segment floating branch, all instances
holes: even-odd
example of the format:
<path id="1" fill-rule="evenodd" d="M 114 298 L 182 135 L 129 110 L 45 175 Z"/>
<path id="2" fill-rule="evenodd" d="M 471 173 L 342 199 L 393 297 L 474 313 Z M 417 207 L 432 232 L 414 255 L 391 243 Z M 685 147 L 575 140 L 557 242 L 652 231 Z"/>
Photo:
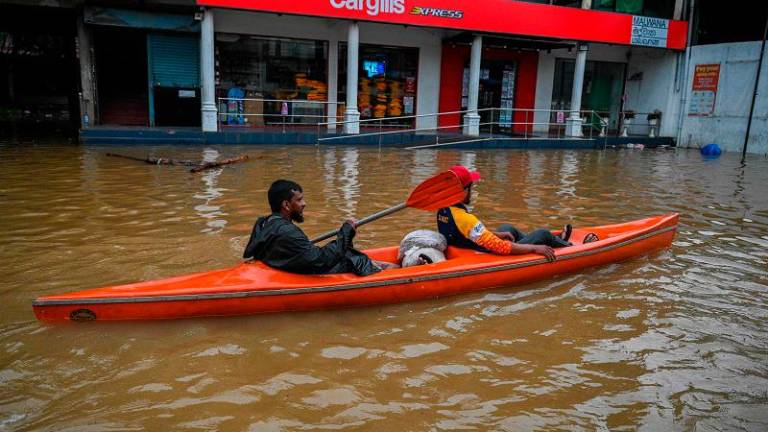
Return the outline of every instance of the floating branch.
<path id="1" fill-rule="evenodd" d="M 249 155 L 243 155 L 238 157 L 212 162 L 197 162 L 189 160 L 184 160 L 165 158 L 159 158 L 151 157 L 143 158 L 111 153 L 107 153 L 107 156 L 116 157 L 142 162 L 155 165 L 166 165 L 183 166 L 192 167 L 189 172 L 196 173 L 205 170 L 236 163 L 245 161 L 249 159 Z"/>

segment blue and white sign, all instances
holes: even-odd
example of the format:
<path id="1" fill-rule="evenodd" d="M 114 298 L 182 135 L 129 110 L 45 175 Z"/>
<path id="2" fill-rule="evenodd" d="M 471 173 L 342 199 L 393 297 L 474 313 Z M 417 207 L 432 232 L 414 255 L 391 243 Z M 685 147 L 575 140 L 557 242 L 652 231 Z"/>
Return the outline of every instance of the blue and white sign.
<path id="1" fill-rule="evenodd" d="M 631 43 L 633 45 L 662 48 L 666 48 L 667 42 L 667 37 L 669 26 L 669 20 L 642 16 L 633 16 L 632 26 Z"/>

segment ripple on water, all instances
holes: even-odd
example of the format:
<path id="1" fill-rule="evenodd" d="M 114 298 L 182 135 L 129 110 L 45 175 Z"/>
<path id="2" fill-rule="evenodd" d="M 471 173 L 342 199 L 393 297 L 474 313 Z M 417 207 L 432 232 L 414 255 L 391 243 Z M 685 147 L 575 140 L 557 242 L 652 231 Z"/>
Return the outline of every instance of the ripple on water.
<path id="1" fill-rule="evenodd" d="M 757 158 L 741 169 L 737 155 L 704 162 L 695 150 L 527 151 L 445 149 L 411 152 L 388 148 L 309 146 L 305 147 L 175 146 L 109 148 L 118 153 L 199 160 L 249 154 L 251 161 L 198 175 L 170 167 L 149 166 L 107 157 L 99 147 L 2 143 L 0 159 L 8 162 L 0 173 L 0 261 L 5 265 L 0 287 L 4 304 L 0 325 L 0 430 L 317 430 L 322 429 L 481 430 L 768 430 L 765 408 L 768 368 L 766 353 L 768 302 L 768 160 Z M 526 230 L 569 222 L 579 227 L 625 221 L 668 212 L 681 212 L 680 226 L 672 247 L 664 252 L 517 287 L 506 287 L 444 299 L 347 311 L 119 325 L 45 326 L 34 321 L 29 301 L 39 295 L 205 271 L 237 265 L 255 218 L 268 212 L 264 196 L 273 178 L 292 178 L 302 184 L 308 204 L 303 230 L 311 235 L 335 228 L 345 217 L 367 215 L 401 201 L 418 182 L 458 162 L 473 166 L 484 174 L 473 199 L 476 214 L 491 227 L 509 221 Z M 398 243 L 406 231 L 434 226 L 434 214 L 407 210 L 362 228 L 355 239 L 358 249 Z"/>

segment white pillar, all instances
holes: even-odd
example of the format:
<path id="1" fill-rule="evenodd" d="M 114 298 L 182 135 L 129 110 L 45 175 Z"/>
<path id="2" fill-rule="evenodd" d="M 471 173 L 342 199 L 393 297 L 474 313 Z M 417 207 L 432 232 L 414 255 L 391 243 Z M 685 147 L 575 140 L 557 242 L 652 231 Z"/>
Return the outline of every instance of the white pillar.
<path id="1" fill-rule="evenodd" d="M 77 18 L 78 51 L 80 63 L 81 91 L 79 96 L 80 100 L 80 114 L 81 128 L 86 129 L 93 125 L 95 121 L 95 98 L 94 71 L 92 55 L 92 34 L 89 28 L 86 27 L 81 13 Z"/>
<path id="2" fill-rule="evenodd" d="M 479 129 L 480 117 L 477 111 L 478 107 L 479 89 L 480 73 L 482 50 L 482 36 L 476 35 L 472 43 L 469 73 L 468 94 L 468 112 L 465 116 L 464 129 L 464 134 L 471 136 L 479 136 Z"/>
<path id="3" fill-rule="evenodd" d="M 326 121 L 329 123 L 338 121 L 336 116 L 337 110 L 338 84 L 338 41 L 334 39 L 329 40 L 328 59 L 328 63 L 327 67 L 328 73 L 328 89 L 327 87 L 328 94 L 327 117 Z M 337 124 L 328 124 L 327 130 L 335 132 L 337 128 Z"/>
<path id="4" fill-rule="evenodd" d="M 683 15 L 683 0 L 675 0 L 675 4 L 673 12 L 673 19 L 676 20 L 681 20 Z"/>
<path id="5" fill-rule="evenodd" d="M 580 115 L 583 85 L 588 48 L 588 44 L 579 43 L 575 64 L 571 102 L 571 109 L 569 118 L 567 120 L 566 135 L 573 137 L 582 137 L 582 126 L 583 120 Z"/>
<path id="6" fill-rule="evenodd" d="M 215 71 L 214 34 L 213 11 L 210 9 L 205 9 L 201 29 L 201 45 L 200 49 L 201 75 L 201 94 L 202 128 L 203 132 L 216 132 L 218 124 L 217 119 L 217 107 L 215 101 Z"/>
<path id="7" fill-rule="evenodd" d="M 348 30 L 347 53 L 347 72 L 346 95 L 346 103 L 344 132 L 348 134 L 359 134 L 360 128 L 360 114 L 357 108 L 358 88 L 358 77 L 359 37 L 359 24 L 356 22 L 350 22 Z"/>

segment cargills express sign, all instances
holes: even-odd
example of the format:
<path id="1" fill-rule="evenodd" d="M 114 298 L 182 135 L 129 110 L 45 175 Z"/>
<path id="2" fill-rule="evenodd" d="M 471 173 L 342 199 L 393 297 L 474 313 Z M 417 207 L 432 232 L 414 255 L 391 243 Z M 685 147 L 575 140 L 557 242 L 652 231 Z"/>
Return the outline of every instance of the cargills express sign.
<path id="1" fill-rule="evenodd" d="M 345 9 L 353 11 L 363 11 L 370 16 L 376 16 L 381 13 L 402 14 L 405 10 L 405 0 L 330 0 L 330 5 L 336 9 Z"/>
<path id="2" fill-rule="evenodd" d="M 197 0 L 197 5 L 288 14 L 334 18 L 452 29 L 581 41 L 629 45 L 633 44 L 681 50 L 685 48 L 688 22 L 683 21 L 646 19 L 632 15 L 524 2 L 512 0 L 489 0 L 477 1 L 455 0 Z"/>

